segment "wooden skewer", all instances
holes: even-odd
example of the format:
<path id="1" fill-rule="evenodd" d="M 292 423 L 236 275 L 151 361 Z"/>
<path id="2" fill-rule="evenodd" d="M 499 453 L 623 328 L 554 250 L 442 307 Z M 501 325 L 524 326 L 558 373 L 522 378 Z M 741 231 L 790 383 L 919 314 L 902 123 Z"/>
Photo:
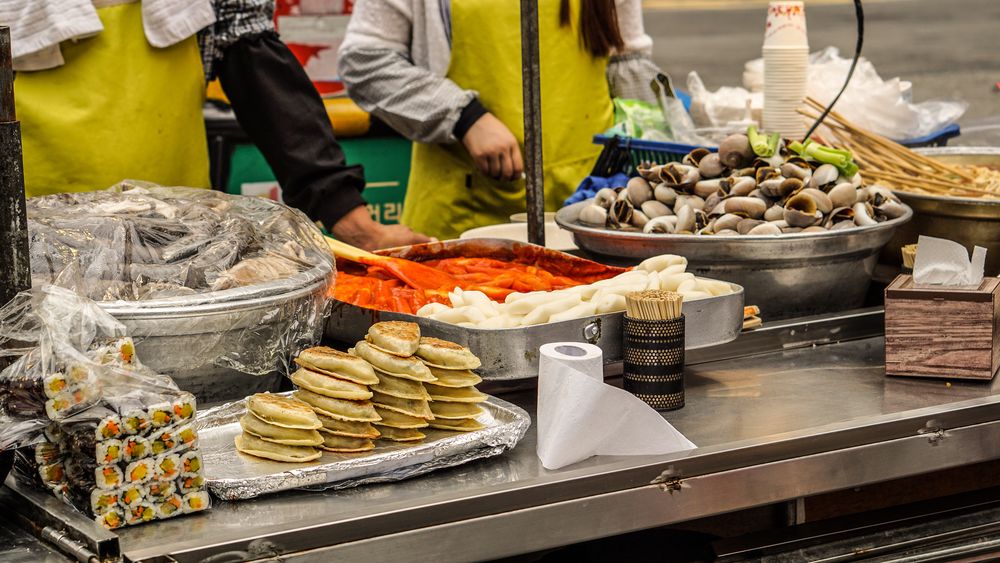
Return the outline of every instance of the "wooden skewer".
<path id="1" fill-rule="evenodd" d="M 867 171 L 866 174 L 877 178 L 883 178 L 890 181 L 905 183 L 929 191 L 933 191 L 927 186 L 933 186 L 940 190 L 941 189 L 952 191 L 962 191 L 984 195 L 998 195 L 986 190 L 969 187 L 959 184 L 944 182 L 927 178 L 915 178 L 889 172 L 881 171 Z"/>

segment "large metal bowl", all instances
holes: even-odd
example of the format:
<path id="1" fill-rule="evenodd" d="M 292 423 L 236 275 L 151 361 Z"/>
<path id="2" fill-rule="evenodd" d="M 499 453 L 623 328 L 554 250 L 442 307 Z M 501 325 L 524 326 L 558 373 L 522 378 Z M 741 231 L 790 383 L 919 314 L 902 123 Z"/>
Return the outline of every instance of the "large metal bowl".
<path id="1" fill-rule="evenodd" d="M 919 234 L 948 239 L 961 243 L 971 251 L 976 244 L 987 249 L 986 275 L 1000 274 L 1000 199 L 949 197 L 916 194 L 895 190 L 896 195 L 914 210 L 913 220 L 898 230 L 883 252 L 881 262 L 889 264 L 901 264 L 901 246 L 916 243 Z M 971 164 L 988 166 L 1000 169 L 1000 147 L 943 147 L 918 149 L 919 152 L 950 164 Z"/>
<path id="2" fill-rule="evenodd" d="M 328 295 L 332 270 L 330 264 L 322 264 L 291 278 L 229 291 L 225 296 L 206 294 L 192 296 L 191 300 L 173 299 L 168 302 L 103 302 L 102 308 L 124 324 L 128 334 L 135 337 L 137 356 L 144 364 L 157 371 L 171 376 L 180 388 L 194 393 L 202 403 L 235 400 L 257 392 L 278 390 L 287 360 L 294 351 L 320 342 L 329 308 Z"/>
<path id="3" fill-rule="evenodd" d="M 578 247 L 593 253 L 615 258 L 637 260 L 663 254 L 676 254 L 688 258 L 688 271 L 700 276 L 728 281 L 744 287 L 747 303 L 758 305 L 767 319 L 778 319 L 840 311 L 862 306 L 867 292 L 880 250 L 892 237 L 896 229 L 910 220 L 913 212 L 908 209 L 902 217 L 872 226 L 813 234 L 787 234 L 779 236 L 707 236 L 650 234 L 602 229 L 585 226 L 578 222 L 579 211 L 590 201 L 569 205 L 557 213 L 556 222 L 563 228 L 573 232 Z"/>

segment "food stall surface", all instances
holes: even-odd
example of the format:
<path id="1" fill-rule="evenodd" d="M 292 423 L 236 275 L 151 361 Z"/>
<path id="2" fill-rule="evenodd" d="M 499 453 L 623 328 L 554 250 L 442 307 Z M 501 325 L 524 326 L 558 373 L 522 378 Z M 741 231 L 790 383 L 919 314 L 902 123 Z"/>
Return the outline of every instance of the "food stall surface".
<path id="1" fill-rule="evenodd" d="M 732 344 L 689 354 L 685 408 L 664 415 L 699 448 L 665 456 L 596 457 L 557 471 L 544 470 L 535 454 L 535 429 L 509 454 L 401 482 L 338 491 L 285 493 L 243 502 L 218 502 L 205 514 L 125 529 L 114 534 L 96 530 L 85 517 L 68 518 L 54 498 L 29 491 L 0 490 L 0 506 L 26 511 L 34 503 L 45 503 L 66 524 L 80 523 L 79 540 L 110 553 L 118 551 L 128 560 L 195 561 L 226 552 L 299 561 L 352 560 L 472 560 L 508 556 L 828 492 L 1000 458 L 1000 442 L 992 438 L 1000 429 L 1000 395 L 995 384 L 885 378 L 883 366 L 882 311 L 869 310 L 788 322 L 744 334 Z M 503 396 L 534 413 L 533 390 Z"/>

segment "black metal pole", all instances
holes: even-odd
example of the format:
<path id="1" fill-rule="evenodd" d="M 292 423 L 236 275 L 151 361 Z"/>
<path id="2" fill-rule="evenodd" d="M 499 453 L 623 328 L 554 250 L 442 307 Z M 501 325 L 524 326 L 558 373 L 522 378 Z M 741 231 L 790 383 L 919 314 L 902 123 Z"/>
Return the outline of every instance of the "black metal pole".
<path id="1" fill-rule="evenodd" d="M 13 76 L 10 30 L 6 27 L 0 27 L 0 305 L 6 304 L 20 291 L 31 288 L 28 248 L 28 240 L 20 127 L 17 120 L 14 105 Z"/>
<path id="2" fill-rule="evenodd" d="M 524 129 L 524 157 L 526 180 L 526 205 L 529 242 L 540 245 L 545 245 L 544 212 L 545 201 L 543 179 L 540 73 L 540 63 L 538 39 L 538 0 L 521 0 L 520 6 L 521 26 L 521 43 L 523 83 Z"/>

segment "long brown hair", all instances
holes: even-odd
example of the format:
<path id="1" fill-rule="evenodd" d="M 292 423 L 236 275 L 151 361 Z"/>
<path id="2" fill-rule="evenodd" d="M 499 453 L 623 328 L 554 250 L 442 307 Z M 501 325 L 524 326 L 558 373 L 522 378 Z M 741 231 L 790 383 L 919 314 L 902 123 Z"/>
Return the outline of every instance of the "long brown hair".
<path id="1" fill-rule="evenodd" d="M 585 48 L 593 57 L 604 57 L 609 55 L 612 50 L 622 51 L 624 47 L 624 41 L 620 33 L 615 0 L 581 0 L 580 12 L 580 33 Z M 570 0 L 561 0 L 560 11 L 560 25 L 565 26 L 570 25 Z"/>

